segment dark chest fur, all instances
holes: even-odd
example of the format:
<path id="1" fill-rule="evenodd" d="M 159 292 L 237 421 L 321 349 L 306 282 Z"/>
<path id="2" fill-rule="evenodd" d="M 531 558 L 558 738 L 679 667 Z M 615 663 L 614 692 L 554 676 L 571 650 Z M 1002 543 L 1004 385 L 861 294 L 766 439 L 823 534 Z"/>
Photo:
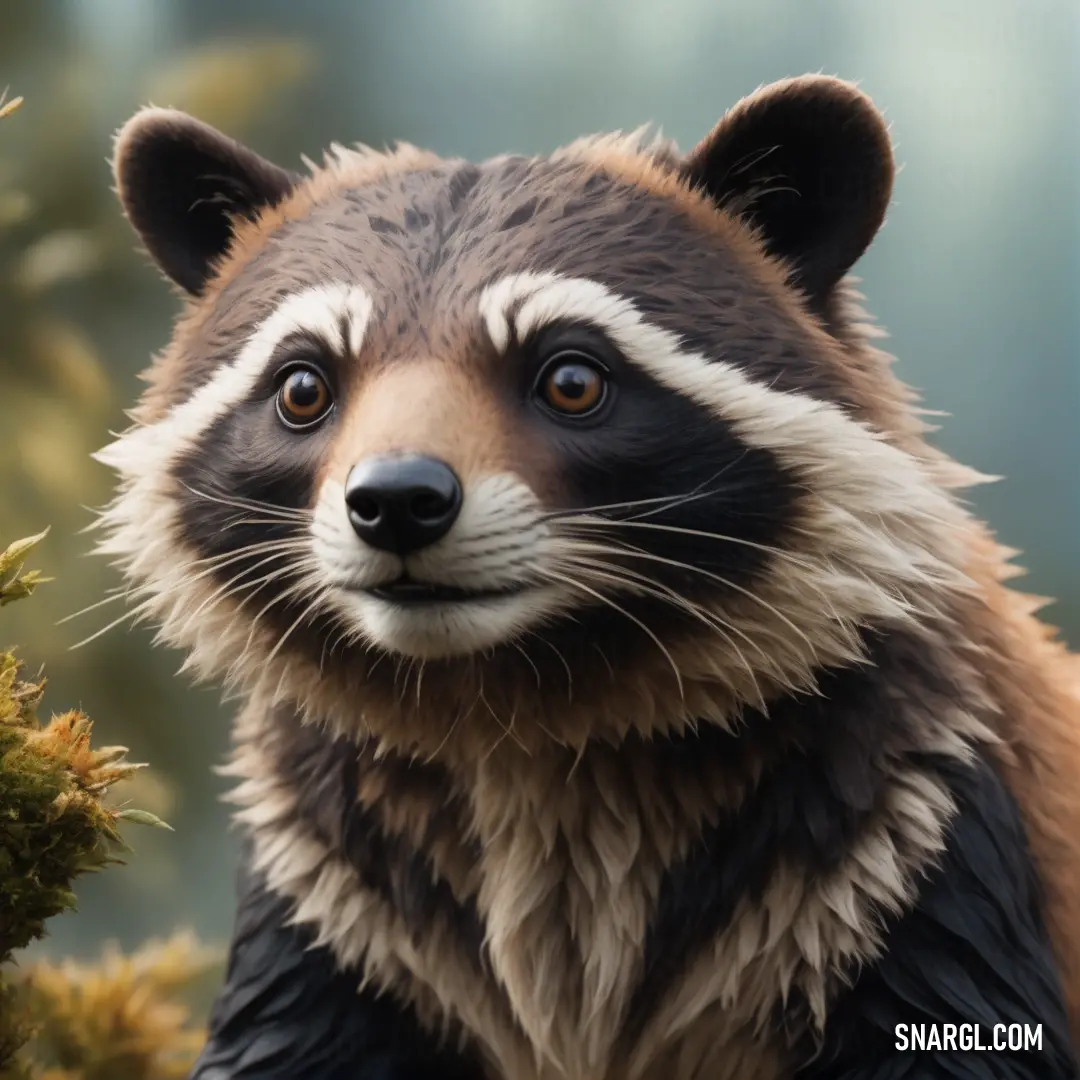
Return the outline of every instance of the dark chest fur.
<path id="1" fill-rule="evenodd" d="M 598 1078 L 783 1076 L 818 1044 L 823 1021 L 826 1050 L 852 998 L 844 989 L 865 960 L 917 968 L 939 929 L 993 937 L 1007 921 L 1029 928 L 1032 977 L 1053 986 L 1035 894 L 992 909 L 993 878 L 1008 862 L 1024 882 L 1032 878 L 1014 809 L 977 748 L 978 717 L 954 704 L 962 677 L 920 642 L 895 633 L 869 639 L 871 664 L 826 676 L 818 696 L 784 701 L 767 715 L 746 715 L 733 732 L 709 724 L 677 736 L 534 758 L 494 754 L 467 773 L 338 740 L 282 714 L 241 725 L 242 816 L 254 827 L 257 866 L 337 955 L 414 1007 L 426 1027 L 459 1032 L 502 1075 Z M 1014 1011 L 1031 1011 L 1023 986 L 1007 989 Z M 926 886 L 921 875 L 943 860 L 959 862 Z M 892 959 L 892 934 L 905 940 L 905 957 Z M 998 838 L 985 851 L 984 818 Z M 911 1009 L 933 1010 L 909 991 Z M 948 844 L 971 831 L 958 854 Z M 861 984 L 874 987 L 873 964 Z"/>

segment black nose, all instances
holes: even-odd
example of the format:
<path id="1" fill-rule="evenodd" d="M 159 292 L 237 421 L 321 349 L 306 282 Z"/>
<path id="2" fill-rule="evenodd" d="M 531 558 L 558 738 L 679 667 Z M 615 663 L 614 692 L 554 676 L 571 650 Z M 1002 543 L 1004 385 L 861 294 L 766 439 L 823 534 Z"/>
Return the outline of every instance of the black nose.
<path id="1" fill-rule="evenodd" d="M 346 480 L 345 497 L 352 526 L 359 537 L 373 547 L 403 556 L 433 543 L 448 533 L 459 513 L 462 501 L 462 489 L 457 476 L 445 463 L 430 457 L 414 454 L 396 454 L 376 457 L 361 462 L 352 469 Z"/>

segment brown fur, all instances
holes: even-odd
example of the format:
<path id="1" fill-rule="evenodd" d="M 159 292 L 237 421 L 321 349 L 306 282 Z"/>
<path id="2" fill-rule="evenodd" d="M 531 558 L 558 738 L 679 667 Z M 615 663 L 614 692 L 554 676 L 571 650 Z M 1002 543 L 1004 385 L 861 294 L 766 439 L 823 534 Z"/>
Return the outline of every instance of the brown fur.
<path id="1" fill-rule="evenodd" d="M 579 754 L 548 745 L 530 756 L 510 742 L 470 765 L 419 764 L 366 741 L 355 755 L 358 782 L 338 784 L 334 778 L 351 760 L 333 749 L 329 735 L 294 722 L 256 697 L 241 719 L 235 774 L 247 779 L 234 796 L 256 840 L 257 862 L 273 884 L 299 901 L 297 920 L 312 922 L 347 963 L 364 957 L 365 977 L 413 1002 L 429 1024 L 478 1039 L 497 1076 L 541 1080 L 557 1065 L 570 1076 L 608 1080 L 652 1080 L 679 1059 L 685 1077 L 776 1077 L 756 1055 L 765 1054 L 779 1071 L 784 1055 L 752 1043 L 781 990 L 797 986 L 822 1020 L 831 991 L 831 972 L 843 958 L 872 958 L 881 947 L 867 902 L 898 910 L 905 904 L 918 869 L 939 850 L 952 805 L 947 792 L 921 771 L 897 772 L 852 853 L 831 875 L 810 884 L 795 867 L 777 864 L 761 902 L 744 900 L 717 941 L 644 1016 L 632 1015 L 632 998 L 642 990 L 644 941 L 665 868 L 677 865 L 719 815 L 735 813 L 768 766 L 801 731 L 779 716 L 772 727 L 688 756 L 633 738 L 617 748 L 594 743 Z M 881 734 L 900 756 L 905 745 L 964 756 L 963 735 L 986 738 L 977 719 L 960 713 L 928 685 L 910 703 L 906 728 L 894 726 Z M 451 892 L 413 911 L 396 883 L 418 858 Z M 486 935 L 480 966 L 470 959 L 474 920 Z M 942 669 L 942 678 L 979 681 L 960 661 Z M 361 823 L 370 814 L 378 820 L 378 832 Z"/>
<path id="2" fill-rule="evenodd" d="M 1080 1046 L 1080 791 L 1080 671 L 1076 657 L 1054 638 L 1050 629 L 1033 615 L 1042 602 L 1009 589 L 1001 583 L 1015 573 L 1007 551 L 995 543 L 987 531 L 972 535 L 970 573 L 982 586 L 984 604 L 972 610 L 969 623 L 974 649 L 981 659 L 991 691 L 1001 703 L 1000 724 L 1005 775 L 1021 807 L 1044 888 L 1050 932 L 1058 953 L 1069 1007 L 1074 1041 Z"/>
<path id="3" fill-rule="evenodd" d="M 596 656 L 499 657 L 457 665 L 429 664 L 404 684 L 364 653 L 328 676 L 320 656 L 298 650 L 239 673 L 253 695 L 238 725 L 237 800 L 256 841 L 257 864 L 344 962 L 360 964 L 365 977 L 414 1004 L 427 1025 L 478 1041 L 493 1073 L 518 1080 L 686 1080 L 783 1076 L 785 1054 L 752 1038 L 771 1008 L 796 986 L 820 1023 L 846 963 L 873 958 L 880 946 L 869 904 L 896 911 L 909 904 L 916 877 L 933 862 L 953 809 L 950 797 L 930 772 L 892 767 L 882 781 L 883 802 L 861 825 L 858 840 L 833 872 L 811 883 L 782 857 L 770 866 L 761 904 L 744 899 L 706 950 L 637 1013 L 647 935 L 665 875 L 724 814 L 737 811 L 790 737 L 781 725 L 741 739 L 742 753 L 668 758 L 655 741 L 698 723 L 737 728 L 748 704 L 772 705 L 786 690 L 812 691 L 814 673 L 719 671 L 714 644 L 698 631 L 671 642 L 668 657 L 652 647 L 597 643 Z M 579 232 L 611 223 L 577 205 L 593 180 L 608 185 L 604 211 L 631 222 L 644 204 L 668 210 L 653 262 L 632 268 L 663 294 L 692 236 L 713 238 L 695 266 L 729 303 L 655 314 L 654 323 L 676 332 L 723 316 L 740 330 L 768 325 L 755 374 L 775 388 L 837 405 L 915 460 L 935 492 L 960 487 L 976 479 L 928 446 L 925 427 L 844 290 L 818 313 L 789 284 L 790 266 L 762 251 L 762 237 L 730 206 L 726 212 L 674 168 L 671 148 L 620 137 L 576 142 L 547 163 L 509 161 L 490 166 L 529 173 L 534 187 L 477 182 L 467 167 L 406 147 L 389 154 L 341 151 L 256 222 L 239 224 L 231 250 L 155 365 L 136 420 L 151 425 L 205 380 L 268 310 L 265 280 L 347 272 L 395 299 L 397 320 L 379 322 L 362 386 L 321 468 L 339 483 L 361 454 L 401 448 L 441 454 L 464 475 L 509 471 L 522 475 L 539 498 L 558 503 L 556 470 L 539 445 L 506 424 L 484 376 L 500 358 L 481 345 L 471 305 L 487 278 L 533 262 L 558 272 L 600 256 L 563 250 Z M 897 519 L 940 557 L 944 576 L 912 571 L 896 620 L 947 690 L 889 684 L 902 706 L 899 730 L 882 734 L 912 748 L 966 759 L 974 746 L 995 748 L 1025 815 L 1080 1042 L 1080 680 L 1075 661 L 1034 617 L 1032 602 L 1006 588 L 1007 558 L 986 529 L 945 496 L 925 519 Z M 409 240 L 377 235 L 326 244 L 292 272 L 289 241 L 340 228 L 370 185 L 380 182 L 388 222 L 412 210 L 411 174 L 427 172 L 436 187 L 457 171 L 482 194 L 479 221 L 516 220 L 512 243 L 498 234 L 461 251 L 452 272 L 435 265 L 429 276 L 454 291 L 436 311 L 407 257 Z M 773 565 L 752 596 L 727 597 L 724 612 L 768 643 L 785 643 L 784 604 L 800 581 L 794 565 Z M 196 650 L 269 654 L 279 630 L 235 630 L 237 604 L 207 620 Z M 422 912 L 407 909 L 403 881 L 419 867 L 437 882 Z M 836 512 L 806 492 L 793 532 Z M 853 658 L 854 642 L 811 642 L 839 660 Z M 358 746 L 342 756 L 319 742 L 334 736 Z M 551 706 L 565 667 L 566 706 Z M 543 701 L 532 678 L 544 667 Z M 284 720 L 278 703 L 299 703 Z"/>
<path id="4" fill-rule="evenodd" d="M 382 153 L 372 150 L 347 150 L 337 146 L 326 158 L 322 167 L 303 180 L 284 201 L 263 213 L 256 221 L 238 220 L 234 223 L 234 238 L 227 255 L 218 266 L 206 291 L 198 299 L 189 299 L 175 326 L 170 343 L 142 376 L 148 386 L 131 416 L 137 423 L 153 423 L 190 390 L 192 357 L 214 355 L 213 342 L 206 339 L 207 322 L 238 273 L 258 255 L 282 225 L 307 218 L 313 207 L 346 189 L 417 169 L 430 168 L 445 163 L 439 156 L 401 143 L 393 152 Z M 113 155 L 119 161 L 125 152 L 126 138 L 133 138 L 136 129 L 128 126 L 116 141 Z M 118 194 L 124 198 L 123 186 L 118 182 Z"/>
<path id="5" fill-rule="evenodd" d="M 1035 615 L 1046 601 L 1012 589 L 1005 583 L 1023 573 L 1012 561 L 1016 553 L 997 543 L 987 525 L 969 520 L 965 540 L 968 558 L 965 570 L 978 587 L 977 596 L 957 614 L 973 658 L 983 670 L 992 698 L 1001 704 L 993 723 L 1000 740 L 997 751 L 1022 811 L 1046 893 L 1051 933 L 1060 958 L 1075 1042 L 1080 1042 L 1080 659 L 1058 640 L 1054 630 Z M 916 395 L 891 372 L 892 358 L 872 347 L 856 322 L 846 349 L 835 355 L 848 373 L 857 408 L 872 420 L 877 428 L 935 467 L 943 485 L 960 488 L 982 478 L 942 455 L 923 439 L 927 428 L 911 405 Z M 846 302 L 851 313 L 860 314 L 850 299 Z"/>

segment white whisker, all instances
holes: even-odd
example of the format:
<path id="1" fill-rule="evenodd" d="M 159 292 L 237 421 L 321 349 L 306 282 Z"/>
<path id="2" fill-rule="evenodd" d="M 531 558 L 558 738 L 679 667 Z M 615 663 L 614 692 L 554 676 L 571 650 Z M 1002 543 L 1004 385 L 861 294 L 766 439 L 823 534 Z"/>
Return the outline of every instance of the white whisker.
<path id="1" fill-rule="evenodd" d="M 644 623 L 628 612 L 608 597 L 581 582 L 569 577 L 561 579 L 556 575 L 545 572 L 544 576 L 555 582 L 562 582 L 572 587 L 588 594 L 621 614 L 640 628 L 656 645 L 668 661 L 675 676 L 681 699 L 685 699 L 685 692 L 681 673 L 667 648 L 655 633 Z"/>
<path id="2" fill-rule="evenodd" d="M 734 591 L 766 609 L 797 635 L 809 649 L 811 657 L 817 655 L 816 648 L 805 633 L 789 618 L 767 601 L 749 589 L 736 583 L 725 577 L 681 561 L 669 559 L 650 553 L 641 554 L 635 551 L 626 553 L 629 557 L 642 558 L 698 574 Z"/>
<path id="3" fill-rule="evenodd" d="M 305 607 L 297 618 L 281 636 L 276 644 L 264 661 L 268 667 L 291 635 L 320 605 L 324 603 L 331 590 L 328 586 L 318 591 L 310 603 Z"/>
<path id="4" fill-rule="evenodd" d="M 238 509 L 261 512 L 282 521 L 299 522 L 307 522 L 312 518 L 312 512 L 306 509 L 286 507 L 262 501 L 224 494 L 212 494 L 192 487 L 185 483 L 180 484 L 194 495 L 207 501 L 221 505 Z"/>
<path id="5" fill-rule="evenodd" d="M 732 633 L 742 639 L 768 663 L 769 658 L 759 644 L 751 639 L 747 634 L 715 613 L 701 607 L 673 589 L 638 573 L 614 566 L 601 560 L 581 559 L 570 559 L 571 565 L 587 570 L 595 577 L 599 577 L 609 582 L 642 592 L 646 595 L 666 602 L 701 622 L 722 637 L 733 651 L 753 684 L 757 697 L 756 706 L 765 710 L 765 702 L 755 671 L 734 639 Z"/>
<path id="6" fill-rule="evenodd" d="M 789 562 L 804 569 L 813 569 L 813 565 L 809 560 L 774 545 L 764 544 L 729 535 L 684 527 L 636 520 L 619 520 L 600 518 L 591 518 L 585 514 L 568 522 L 570 527 L 579 526 L 595 529 L 599 531 L 608 530 L 616 532 L 624 527 L 649 530 L 690 536 L 747 547 Z M 560 524 L 560 532 L 565 529 L 565 524 Z"/>

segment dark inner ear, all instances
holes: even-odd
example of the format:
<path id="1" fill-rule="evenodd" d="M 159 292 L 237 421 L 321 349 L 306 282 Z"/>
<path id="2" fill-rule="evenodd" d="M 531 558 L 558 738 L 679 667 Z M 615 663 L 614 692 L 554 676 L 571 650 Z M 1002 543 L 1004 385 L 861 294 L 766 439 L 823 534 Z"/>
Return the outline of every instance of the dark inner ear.
<path id="1" fill-rule="evenodd" d="M 153 259 L 168 277 L 194 296 L 201 293 L 219 258 L 226 253 L 232 238 L 232 221 L 238 217 L 254 218 L 262 210 L 282 200 L 296 184 L 296 177 L 200 121 L 173 110 L 149 109 L 137 114 L 121 131 L 117 139 L 114 166 L 118 193 L 126 214 Z"/>
<path id="2" fill-rule="evenodd" d="M 891 193 L 894 167 L 888 131 L 881 115 L 866 96 L 850 84 L 823 76 L 809 76 L 773 84 L 737 104 L 683 162 L 684 175 L 722 208 L 755 226 L 768 253 L 783 259 L 792 270 L 792 283 L 801 287 L 814 307 L 823 307 L 829 293 L 867 248 L 883 221 Z"/>

